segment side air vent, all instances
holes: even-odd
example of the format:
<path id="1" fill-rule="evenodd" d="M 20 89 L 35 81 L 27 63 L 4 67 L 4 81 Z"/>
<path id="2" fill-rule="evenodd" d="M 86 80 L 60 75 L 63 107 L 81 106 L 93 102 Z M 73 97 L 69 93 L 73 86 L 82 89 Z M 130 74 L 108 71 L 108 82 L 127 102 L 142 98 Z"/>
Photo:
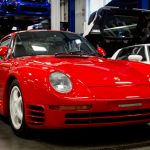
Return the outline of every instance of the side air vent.
<path id="1" fill-rule="evenodd" d="M 45 121 L 45 113 L 44 106 L 30 105 L 28 107 L 27 119 L 28 117 L 27 121 L 29 124 L 36 125 L 43 125 Z"/>

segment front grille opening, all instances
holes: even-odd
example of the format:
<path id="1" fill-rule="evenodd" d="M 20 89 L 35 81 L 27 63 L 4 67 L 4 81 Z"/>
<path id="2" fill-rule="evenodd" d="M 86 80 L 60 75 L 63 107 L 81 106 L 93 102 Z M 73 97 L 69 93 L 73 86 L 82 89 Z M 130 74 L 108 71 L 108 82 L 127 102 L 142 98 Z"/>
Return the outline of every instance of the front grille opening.
<path id="1" fill-rule="evenodd" d="M 43 118 L 39 118 L 31 117 L 31 120 L 34 122 L 45 122 L 45 119 Z"/>
<path id="2" fill-rule="evenodd" d="M 150 121 L 150 115 L 146 116 L 136 116 L 130 117 L 116 118 L 106 118 L 96 119 L 92 119 L 78 120 L 65 120 L 65 124 L 87 124 L 102 123 L 108 123 L 119 122 L 134 121 L 144 120 L 149 119 Z"/>
<path id="3" fill-rule="evenodd" d="M 33 2 L 32 3 L 36 2 L 40 2 L 41 3 L 46 1 L 44 0 L 20 0 L 23 2 L 31 2 L 29 3 Z"/>
<path id="4" fill-rule="evenodd" d="M 33 116 L 40 116 L 41 117 L 46 115 L 44 113 L 31 111 L 30 114 Z"/>
<path id="5" fill-rule="evenodd" d="M 30 125 L 43 125 L 43 123 L 35 122 L 29 122 Z"/>
<path id="6" fill-rule="evenodd" d="M 20 10 L 23 11 L 29 12 L 27 11 L 32 12 L 47 12 L 48 10 L 48 8 L 46 7 L 40 7 L 26 6 L 20 6 Z"/>
<path id="7" fill-rule="evenodd" d="M 130 115 L 145 114 L 150 113 L 150 109 L 143 109 L 139 110 L 135 110 L 121 111 L 107 112 L 102 112 L 88 113 L 67 113 L 65 116 L 65 118 L 85 118 L 94 117 L 98 117 L 113 116 L 117 116 Z"/>
<path id="8" fill-rule="evenodd" d="M 44 111 L 44 108 L 41 106 L 34 105 L 30 105 L 29 108 L 29 109 L 34 110 L 40 111 Z"/>
<path id="9" fill-rule="evenodd" d="M 12 5 L 8 5 L 7 8 L 8 11 L 11 12 L 16 12 L 17 8 L 16 6 Z"/>
<path id="10" fill-rule="evenodd" d="M 87 113 L 68 113 L 65 115 L 66 121 L 65 119 L 65 124 L 86 124 L 103 123 L 109 123 L 118 122 L 135 121 L 150 120 L 150 109 L 141 109 L 137 110 L 133 110 L 123 111 L 105 112 L 101 112 Z"/>

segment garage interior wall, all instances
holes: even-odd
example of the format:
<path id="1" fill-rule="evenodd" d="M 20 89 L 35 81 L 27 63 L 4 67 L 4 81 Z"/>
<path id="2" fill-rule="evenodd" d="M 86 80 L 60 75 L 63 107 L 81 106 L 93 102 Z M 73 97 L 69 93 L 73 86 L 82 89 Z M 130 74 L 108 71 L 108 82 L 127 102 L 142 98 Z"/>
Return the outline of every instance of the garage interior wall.
<path id="1" fill-rule="evenodd" d="M 85 20 L 85 16 L 86 2 L 85 0 L 76 0 L 75 3 L 75 32 L 78 33 L 83 33 L 83 28 Z"/>
<path id="2" fill-rule="evenodd" d="M 94 11 L 95 11 L 100 8 L 107 4 L 107 3 L 111 1 L 112 0 L 75 0 L 75 32 L 78 33 L 83 33 L 84 31 L 84 26 L 85 22 L 88 22 L 89 15 Z M 60 13 L 60 18 L 61 20 L 59 21 L 66 22 L 70 21 L 68 19 L 68 0 L 60 0 L 60 5 L 61 3 L 60 8 L 61 10 L 60 11 L 61 15 Z M 56 22 L 56 18 L 58 19 L 57 17 L 53 17 L 55 20 Z M 53 1 L 54 0 L 50 0 L 51 4 Z M 57 12 L 58 14 L 58 12 L 55 8 L 55 12 Z M 63 9 L 61 8 L 63 7 Z M 64 9 L 64 11 L 62 10 Z M 62 5 L 63 3 L 63 6 Z M 65 14 L 62 14 L 63 13 Z M 51 17 L 52 19 L 52 16 Z"/>
<path id="3" fill-rule="evenodd" d="M 65 0 L 64 7 L 64 22 L 68 22 L 68 4 L 67 0 Z"/>
<path id="4" fill-rule="evenodd" d="M 57 0 L 51 0 L 51 29 L 54 30 L 60 30 L 60 0 L 55 1 Z"/>

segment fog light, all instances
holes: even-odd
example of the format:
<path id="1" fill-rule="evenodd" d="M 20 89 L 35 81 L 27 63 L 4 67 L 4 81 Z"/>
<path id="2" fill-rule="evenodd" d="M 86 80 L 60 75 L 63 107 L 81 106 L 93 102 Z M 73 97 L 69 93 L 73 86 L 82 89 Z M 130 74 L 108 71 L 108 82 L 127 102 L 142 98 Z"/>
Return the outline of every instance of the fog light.
<path id="1" fill-rule="evenodd" d="M 69 106 L 63 105 L 50 105 L 49 108 L 55 110 L 88 110 L 92 108 L 92 105 L 90 104 L 88 105 L 67 105 Z"/>

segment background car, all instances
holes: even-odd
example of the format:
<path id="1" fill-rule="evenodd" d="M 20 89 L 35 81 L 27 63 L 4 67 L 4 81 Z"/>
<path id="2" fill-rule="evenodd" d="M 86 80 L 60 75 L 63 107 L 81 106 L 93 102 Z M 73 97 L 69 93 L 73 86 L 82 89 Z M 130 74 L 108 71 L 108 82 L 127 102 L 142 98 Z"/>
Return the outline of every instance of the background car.
<path id="1" fill-rule="evenodd" d="M 12 30 L 15 28 L 18 30 L 27 30 L 28 26 L 34 25 L 46 20 L 49 20 L 50 18 L 50 4 L 48 0 L 0 0 L 0 38 L 1 38 L 14 31 Z M 48 28 L 50 28 L 50 21 L 48 21 L 49 23 L 47 27 Z M 46 29 L 44 26 L 43 29 Z"/>
<path id="2" fill-rule="evenodd" d="M 111 58 L 112 59 L 128 60 L 131 60 L 140 61 L 144 63 L 150 64 L 150 44 L 138 44 L 140 45 L 135 45 L 127 47 L 122 48 L 116 51 Z M 139 56 L 142 56 L 142 59 L 141 57 Z M 139 59 L 141 58 L 141 60 Z"/>
<path id="3" fill-rule="evenodd" d="M 149 21 L 150 11 L 141 9 L 124 9 L 119 7 L 117 7 L 106 6 L 101 8 L 97 11 L 92 13 L 89 18 L 89 22 L 87 28 L 87 29 L 83 35 L 96 47 L 98 46 L 103 48 L 105 49 L 107 53 L 107 57 L 111 57 L 117 49 L 118 49 L 132 45 L 139 44 L 145 44 L 150 42 L 150 23 Z M 125 5 L 121 2 L 122 6 L 126 7 L 126 5 Z M 119 4 L 120 2 L 116 3 Z"/>
<path id="4" fill-rule="evenodd" d="M 49 16 L 50 14 L 50 2 L 49 4 L 48 0 L 31 0 L 33 1 L 27 0 L 3 0 L 2 4 L 5 4 L 6 14 L 11 15 L 27 15 L 25 14 L 32 15 L 39 15 L 43 16 L 41 15 Z"/>
<path id="5" fill-rule="evenodd" d="M 12 128 L 16 135 L 21 136 L 27 136 L 31 128 L 32 129 L 60 129 L 94 127 L 131 124 L 140 123 L 145 123 L 150 122 L 150 68 L 149 66 L 142 63 L 108 60 L 104 58 L 100 57 L 100 55 L 88 41 L 79 35 L 70 32 L 39 30 L 30 30 L 26 31 L 21 31 L 12 33 L 1 39 L 0 48 L 0 114 L 6 117 L 9 117 Z"/>

